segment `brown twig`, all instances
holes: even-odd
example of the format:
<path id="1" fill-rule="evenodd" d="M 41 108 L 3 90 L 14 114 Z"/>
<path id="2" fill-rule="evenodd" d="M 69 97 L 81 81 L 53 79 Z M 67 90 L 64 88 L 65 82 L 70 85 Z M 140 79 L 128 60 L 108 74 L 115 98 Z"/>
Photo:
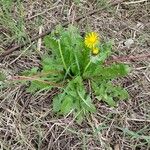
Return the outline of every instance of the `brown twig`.
<path id="1" fill-rule="evenodd" d="M 20 76 L 15 76 L 10 80 L 15 80 L 13 81 L 18 80 L 24 80 L 28 81 L 26 80 L 33 81 L 39 81 L 39 82 L 47 84 L 53 86 L 60 87 L 64 87 L 62 86 L 64 85 L 60 84 L 54 82 L 46 81 L 40 79 L 33 76 L 34 77 Z"/>
<path id="2" fill-rule="evenodd" d="M 106 63 L 107 65 L 112 63 L 115 62 L 122 62 L 126 61 L 139 60 L 146 58 L 149 58 L 150 57 L 150 53 L 148 53 L 146 54 L 134 56 L 130 56 L 120 57 L 110 60 L 106 61 Z"/>
<path id="3" fill-rule="evenodd" d="M 38 77 L 45 76 L 53 74 L 62 74 L 63 72 L 64 71 L 60 71 L 50 70 L 52 71 L 38 73 L 37 75 L 34 75 L 34 77 Z"/>
<path id="4" fill-rule="evenodd" d="M 148 2 L 148 0 L 141 0 L 137 1 L 126 2 L 122 3 L 128 5 L 131 4 L 135 4 L 139 3 Z"/>

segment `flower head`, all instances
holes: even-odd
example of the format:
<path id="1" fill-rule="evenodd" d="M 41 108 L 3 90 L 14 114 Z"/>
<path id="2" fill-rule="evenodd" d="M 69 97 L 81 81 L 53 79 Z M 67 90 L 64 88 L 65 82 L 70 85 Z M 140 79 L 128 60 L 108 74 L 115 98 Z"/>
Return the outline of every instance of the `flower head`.
<path id="1" fill-rule="evenodd" d="M 88 33 L 85 37 L 85 42 L 84 40 L 85 45 L 89 48 L 94 48 L 99 42 L 99 38 L 98 33 L 94 32 L 90 32 L 92 33 Z"/>
<path id="2" fill-rule="evenodd" d="M 92 54 L 95 55 L 97 55 L 99 52 L 99 48 L 98 47 L 94 47 L 92 50 Z"/>

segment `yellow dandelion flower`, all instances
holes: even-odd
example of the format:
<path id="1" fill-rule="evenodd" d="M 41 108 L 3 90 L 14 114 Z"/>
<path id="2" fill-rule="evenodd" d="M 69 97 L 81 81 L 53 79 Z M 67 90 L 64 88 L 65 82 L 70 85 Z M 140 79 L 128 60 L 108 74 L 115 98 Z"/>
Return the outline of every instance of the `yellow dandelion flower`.
<path id="1" fill-rule="evenodd" d="M 88 33 L 85 37 L 85 42 L 84 40 L 85 45 L 89 48 L 92 48 L 96 46 L 94 45 L 97 45 L 99 41 L 99 38 L 98 33 L 94 32 L 90 32 L 92 33 Z"/>
<path id="2" fill-rule="evenodd" d="M 92 50 L 92 54 L 95 55 L 97 55 L 99 52 L 99 48 L 98 47 L 94 47 Z"/>

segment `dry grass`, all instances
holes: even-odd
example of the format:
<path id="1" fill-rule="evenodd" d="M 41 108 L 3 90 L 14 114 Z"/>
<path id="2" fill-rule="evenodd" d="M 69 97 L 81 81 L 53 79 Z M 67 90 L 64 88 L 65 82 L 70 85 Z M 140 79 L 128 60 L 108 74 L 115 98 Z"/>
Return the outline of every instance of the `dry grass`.
<path id="1" fill-rule="evenodd" d="M 150 59 L 145 59 L 141 61 L 124 62 L 132 65 L 132 71 L 128 77 L 114 81 L 118 82 L 128 90 L 131 97 L 128 101 L 120 102 L 117 108 L 110 108 L 102 103 L 96 103 L 97 113 L 85 120 L 82 125 L 78 125 L 71 116 L 61 117 L 52 113 L 52 99 L 55 94 L 57 94 L 57 90 L 49 91 L 32 95 L 26 92 L 24 85 L 17 84 L 13 85 L 6 81 L 4 88 L 0 88 L 0 149 L 5 150 L 46 150 L 50 149 L 75 150 L 81 149 L 98 150 L 148 150 L 150 147 L 150 66 Z M 113 57 L 130 55 L 145 54 L 150 51 L 150 25 L 149 21 L 150 13 L 150 3 L 146 2 L 133 4 L 119 4 L 113 7 L 108 7 L 104 10 L 91 16 L 88 16 L 77 23 L 74 22 L 74 17 L 78 16 L 88 11 L 88 12 L 98 7 L 102 7 L 106 3 L 102 3 L 99 1 L 85 1 L 76 4 L 72 1 L 65 0 L 53 2 L 49 0 L 41 1 L 35 0 L 34 2 L 30 1 L 25 1 L 18 4 L 14 1 L 10 12 L 11 16 L 9 22 L 17 21 L 20 16 L 19 7 L 22 7 L 23 29 L 20 30 L 25 34 L 19 36 L 15 36 L 19 33 L 11 26 L 7 28 L 6 24 L 0 20 L 2 33 L 1 40 L 1 51 L 18 43 L 28 40 L 33 36 L 39 34 L 39 29 L 42 25 L 43 31 L 53 27 L 57 24 L 67 21 L 78 26 L 82 32 L 92 29 L 98 31 L 103 39 L 113 39 L 115 44 L 114 47 Z M 37 42 L 33 42 L 30 46 L 23 48 L 23 49 L 3 58 L 0 64 L 0 68 L 7 76 L 7 78 L 19 73 L 24 70 L 39 65 L 40 60 L 39 53 L 37 50 Z M 131 38 L 134 42 L 129 49 L 125 46 L 125 42 Z M 40 53 L 44 53 L 45 49 L 43 45 L 40 48 Z M 11 43 L 10 41 L 11 37 L 13 37 Z"/>

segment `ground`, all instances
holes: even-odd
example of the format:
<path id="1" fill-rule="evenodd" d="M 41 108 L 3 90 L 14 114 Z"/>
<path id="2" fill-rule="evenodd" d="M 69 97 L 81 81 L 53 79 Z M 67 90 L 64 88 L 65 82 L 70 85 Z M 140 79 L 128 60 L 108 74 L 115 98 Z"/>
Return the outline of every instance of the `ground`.
<path id="1" fill-rule="evenodd" d="M 12 84 L 9 80 L 12 76 L 19 74 L 22 71 L 39 65 L 40 61 L 39 55 L 43 54 L 46 50 L 42 42 L 39 40 L 33 42 L 18 50 L 0 59 L 0 72 L 6 75 L 6 80 L 0 82 L 0 150 L 46 150 L 50 149 L 75 150 L 81 149 L 96 150 L 148 150 L 150 147 L 150 58 L 145 58 L 127 61 L 126 59 L 124 63 L 129 64 L 131 68 L 130 74 L 127 77 L 118 79 L 117 82 L 128 90 L 130 97 L 127 101 L 121 101 L 116 108 L 111 108 L 102 102 L 96 103 L 97 112 L 84 120 L 81 125 L 77 124 L 71 116 L 62 117 L 53 113 L 52 108 L 52 98 L 58 92 L 54 90 L 41 93 L 31 94 L 26 92 L 26 88 L 23 84 L 17 83 Z M 0 29 L 1 33 L 0 38 L 0 55 L 6 50 L 29 41 L 33 37 L 50 29 L 52 29 L 58 24 L 68 22 L 78 27 L 82 34 L 90 30 L 97 31 L 102 39 L 114 40 L 113 53 L 113 58 L 125 56 L 133 56 L 146 55 L 150 53 L 150 2 L 146 1 L 126 1 L 118 0 L 114 1 L 100 0 L 95 0 L 91 1 L 85 0 L 47 0 L 43 1 L 37 0 L 33 1 L 29 0 L 22 1 L 18 0 L 14 1 L 10 0 L 1 0 L 0 7 Z M 99 11 L 90 16 L 88 15 L 76 22 L 75 18 L 99 8 Z"/>

